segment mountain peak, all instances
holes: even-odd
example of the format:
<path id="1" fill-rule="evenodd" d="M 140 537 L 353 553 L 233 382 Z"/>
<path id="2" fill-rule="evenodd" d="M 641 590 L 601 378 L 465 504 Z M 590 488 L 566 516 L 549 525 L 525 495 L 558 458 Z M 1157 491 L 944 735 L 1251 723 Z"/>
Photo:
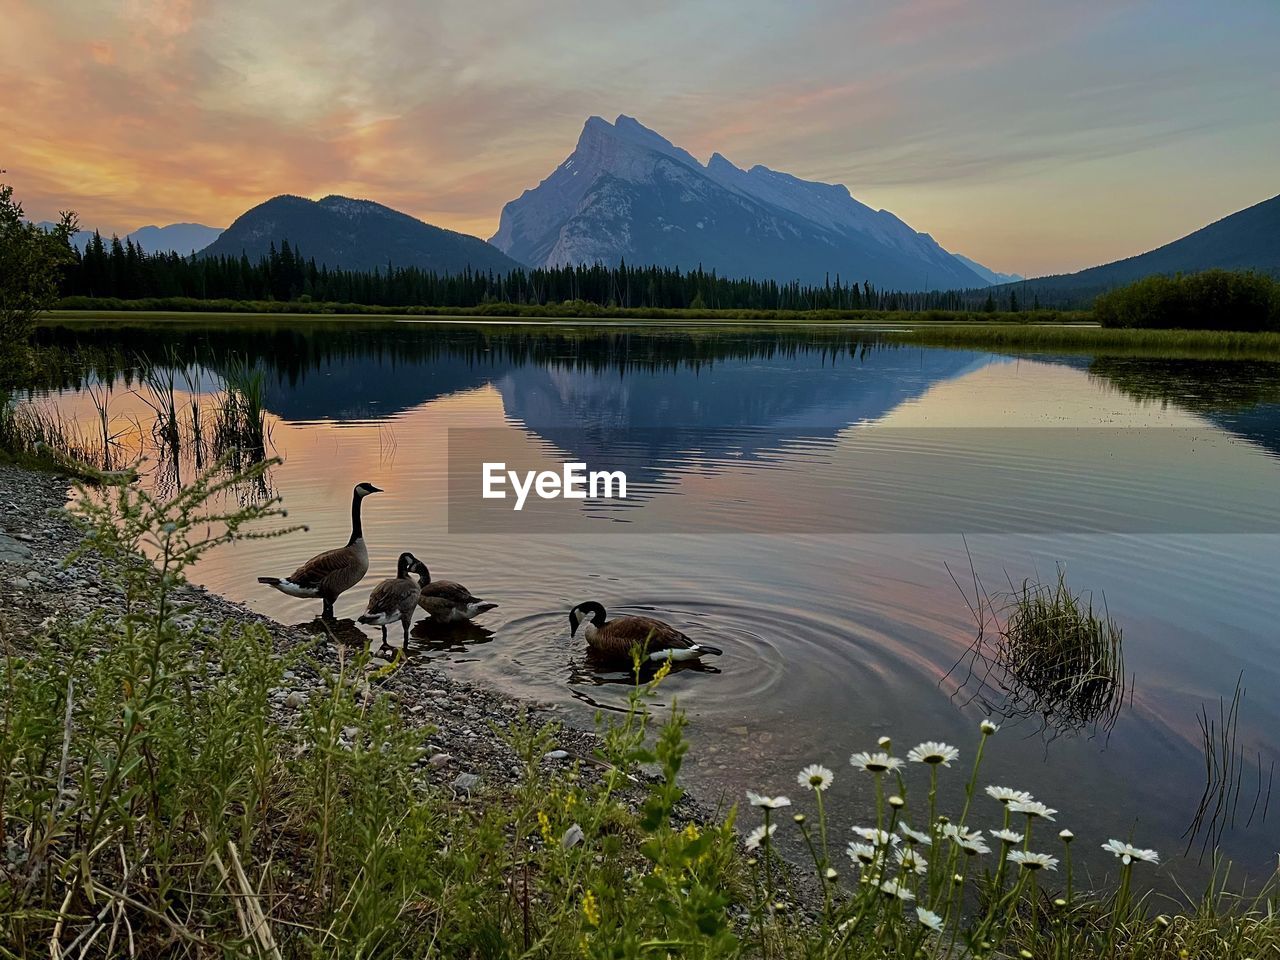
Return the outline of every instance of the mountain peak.
<path id="1" fill-rule="evenodd" d="M 700 264 L 726 275 L 821 281 L 828 273 L 900 289 L 921 289 L 926 285 L 979 286 L 983 281 L 963 263 L 892 215 L 877 214 L 851 197 L 845 186 L 806 181 L 759 165 L 744 171 L 717 151 L 704 166 L 689 153 L 633 117 L 620 113 L 612 123 L 596 115 L 587 118 L 575 150 L 542 182 L 505 206 L 492 243 L 510 255 L 534 266 L 626 261 L 692 268 Z"/>
<path id="2" fill-rule="evenodd" d="M 370 200 L 329 195 L 318 201 L 284 194 L 270 199 L 247 211 L 203 251 L 204 255 L 259 258 L 274 244 L 278 250 L 286 240 L 308 258 L 328 267 L 358 270 L 385 269 L 389 262 L 401 267 L 414 266 L 443 273 L 457 273 L 469 267 L 478 270 L 509 270 L 518 265 L 507 256 L 478 238 L 446 230 Z"/>

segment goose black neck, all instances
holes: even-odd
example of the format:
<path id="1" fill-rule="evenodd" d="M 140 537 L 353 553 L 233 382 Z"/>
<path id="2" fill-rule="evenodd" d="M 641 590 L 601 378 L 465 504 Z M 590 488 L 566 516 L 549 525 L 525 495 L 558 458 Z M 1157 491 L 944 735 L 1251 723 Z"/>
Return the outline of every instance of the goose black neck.
<path id="1" fill-rule="evenodd" d="M 348 545 L 349 546 L 354 544 L 363 538 L 361 518 L 361 507 L 362 497 L 357 493 L 353 493 L 352 510 L 351 508 L 352 520 L 352 530 Z"/>
<path id="2" fill-rule="evenodd" d="M 403 555 L 398 559 L 397 568 L 397 579 L 408 579 L 409 568 L 412 558 Z"/>

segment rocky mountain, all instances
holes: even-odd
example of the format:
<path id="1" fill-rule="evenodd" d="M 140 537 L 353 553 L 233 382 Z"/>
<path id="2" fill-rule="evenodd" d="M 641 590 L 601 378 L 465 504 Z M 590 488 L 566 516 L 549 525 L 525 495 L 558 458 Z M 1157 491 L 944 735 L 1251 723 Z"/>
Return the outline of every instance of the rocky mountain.
<path id="1" fill-rule="evenodd" d="M 210 256 L 246 254 L 252 261 L 267 253 L 273 243 L 278 250 L 286 239 L 306 257 L 322 265 L 357 270 L 385 269 L 388 263 L 398 266 L 415 266 L 444 273 L 460 272 L 466 269 L 505 271 L 520 266 L 507 255 L 479 238 L 437 227 L 372 201 L 329 196 L 317 201 L 283 194 L 259 204 L 237 218 L 202 254 Z"/>
<path id="2" fill-rule="evenodd" d="M 626 261 L 636 263 L 714 269 L 723 274 L 821 283 L 828 276 L 905 290 L 987 287 L 989 279 L 887 211 L 873 209 L 857 201 L 843 185 L 808 181 L 758 165 L 742 170 L 717 152 L 706 165 L 631 117 L 620 116 L 612 124 L 599 117 L 588 118 L 573 153 L 542 182 L 505 206 L 492 244 L 514 258 L 533 266 Z"/>
<path id="3" fill-rule="evenodd" d="M 1192 273 L 1211 269 L 1252 270 L 1280 277 L 1280 195 L 1228 216 L 1179 239 L 1143 254 L 1068 274 L 1043 277 L 1026 281 L 1017 288 L 1037 293 L 1045 304 L 1071 304 L 1085 302 L 1100 292 L 1156 274 Z"/>

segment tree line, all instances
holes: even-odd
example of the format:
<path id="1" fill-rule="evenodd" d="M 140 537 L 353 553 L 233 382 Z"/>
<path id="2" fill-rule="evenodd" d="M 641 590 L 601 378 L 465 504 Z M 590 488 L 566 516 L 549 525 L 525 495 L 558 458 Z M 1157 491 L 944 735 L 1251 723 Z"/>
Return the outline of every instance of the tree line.
<path id="1" fill-rule="evenodd" d="M 674 267 L 593 264 L 547 268 L 517 268 L 507 272 L 467 270 L 454 274 L 392 264 L 368 272 L 322 266 L 286 240 L 255 261 L 246 256 L 204 256 L 145 252 L 129 238 L 106 241 L 97 233 L 63 273 L 62 296 L 133 300 L 176 297 L 207 300 L 345 303 L 389 307 L 475 307 L 490 303 L 541 305 L 577 301 L 621 308 L 736 310 L 985 310 L 989 311 L 1038 308 L 1038 303 L 1019 304 L 1016 292 L 1002 293 L 999 299 L 987 290 L 908 292 L 877 289 L 871 284 L 831 275 L 821 284 L 724 277 L 700 267 L 683 271 Z"/>

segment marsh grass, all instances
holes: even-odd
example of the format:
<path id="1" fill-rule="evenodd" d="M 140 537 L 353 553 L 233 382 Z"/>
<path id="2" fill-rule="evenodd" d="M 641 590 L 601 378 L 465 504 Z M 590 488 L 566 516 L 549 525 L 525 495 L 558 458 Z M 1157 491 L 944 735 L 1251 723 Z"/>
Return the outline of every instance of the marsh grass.
<path id="1" fill-rule="evenodd" d="M 185 478 L 194 476 L 216 461 L 230 476 L 270 457 L 271 438 L 266 409 L 266 371 L 235 355 L 225 362 L 221 389 L 210 393 L 201 383 L 199 362 L 181 360 L 173 349 L 160 362 L 139 355 L 125 382 L 136 376 L 136 385 L 130 392 L 147 412 L 141 417 L 119 415 L 111 410 L 112 388 L 107 383 L 87 382 L 81 390 L 93 405 L 93 415 L 85 420 L 66 416 L 56 405 L 35 399 L 20 400 L 0 394 L 0 452 L 34 467 L 67 471 L 90 480 L 96 471 L 141 470 L 147 461 L 155 489 L 171 495 L 183 488 Z M 270 473 L 244 473 L 252 479 L 252 490 L 244 486 L 237 492 L 268 500 L 271 496 Z M 92 471 L 76 473 L 78 464 L 88 465 Z"/>
<path id="2" fill-rule="evenodd" d="M 1105 328 L 1084 324 L 1048 324 L 977 323 L 924 325 L 883 333 L 885 340 L 923 345 L 1029 353 L 1086 353 L 1096 355 L 1119 355 L 1161 358 L 1242 359 L 1280 360 L 1280 333 L 1204 330 Z"/>
<path id="3" fill-rule="evenodd" d="M 952 576 L 975 620 L 975 639 L 947 676 L 962 676 L 957 689 L 1002 716 L 1034 718 L 1054 734 L 1088 730 L 1109 732 L 1118 718 L 1133 682 L 1125 672 L 1122 630 L 1105 607 L 1095 608 L 1092 595 L 1071 590 L 1061 566 L 1049 584 L 1027 579 L 1003 593 L 990 594 L 971 567 L 972 595 Z"/>
<path id="4" fill-rule="evenodd" d="M 1205 761 L 1205 788 L 1194 815 L 1184 834 L 1188 853 L 1199 839 L 1201 858 L 1215 848 L 1226 831 L 1239 823 L 1246 827 L 1269 816 L 1275 769 L 1274 760 L 1265 763 L 1260 750 L 1250 750 L 1239 742 L 1239 720 L 1245 692 L 1242 674 L 1238 679 L 1230 704 L 1220 697 L 1215 717 L 1204 704 L 1197 719 L 1199 725 Z"/>
<path id="5" fill-rule="evenodd" d="M 1056 581 L 1046 585 L 1027 580 L 1006 599 L 1006 616 L 997 641 L 996 657 L 1010 676 L 1033 692 L 1060 715 L 1065 711 L 1068 722 L 1081 725 L 1102 718 L 1110 724 L 1119 708 L 1125 687 L 1122 631 L 1105 608 L 1095 610 L 1091 595 L 1073 593 L 1066 583 L 1065 571 L 1059 569 Z"/>
<path id="6" fill-rule="evenodd" d="M 110 391 L 103 385 L 88 385 L 85 391 L 95 408 L 93 424 L 87 425 L 64 415 L 56 405 L 19 399 L 0 393 L 0 452 L 25 464 L 39 468 L 64 470 L 83 479 L 91 479 L 99 471 L 110 471 L 119 467 L 126 454 L 123 439 L 128 431 L 110 417 Z"/>
<path id="7" fill-rule="evenodd" d="M 239 357 L 232 357 L 225 363 L 222 371 L 224 389 L 214 410 L 213 449 L 218 457 L 229 457 L 229 462 L 238 467 L 256 462 L 265 457 L 269 434 L 266 422 L 266 373 L 262 368 Z"/>

